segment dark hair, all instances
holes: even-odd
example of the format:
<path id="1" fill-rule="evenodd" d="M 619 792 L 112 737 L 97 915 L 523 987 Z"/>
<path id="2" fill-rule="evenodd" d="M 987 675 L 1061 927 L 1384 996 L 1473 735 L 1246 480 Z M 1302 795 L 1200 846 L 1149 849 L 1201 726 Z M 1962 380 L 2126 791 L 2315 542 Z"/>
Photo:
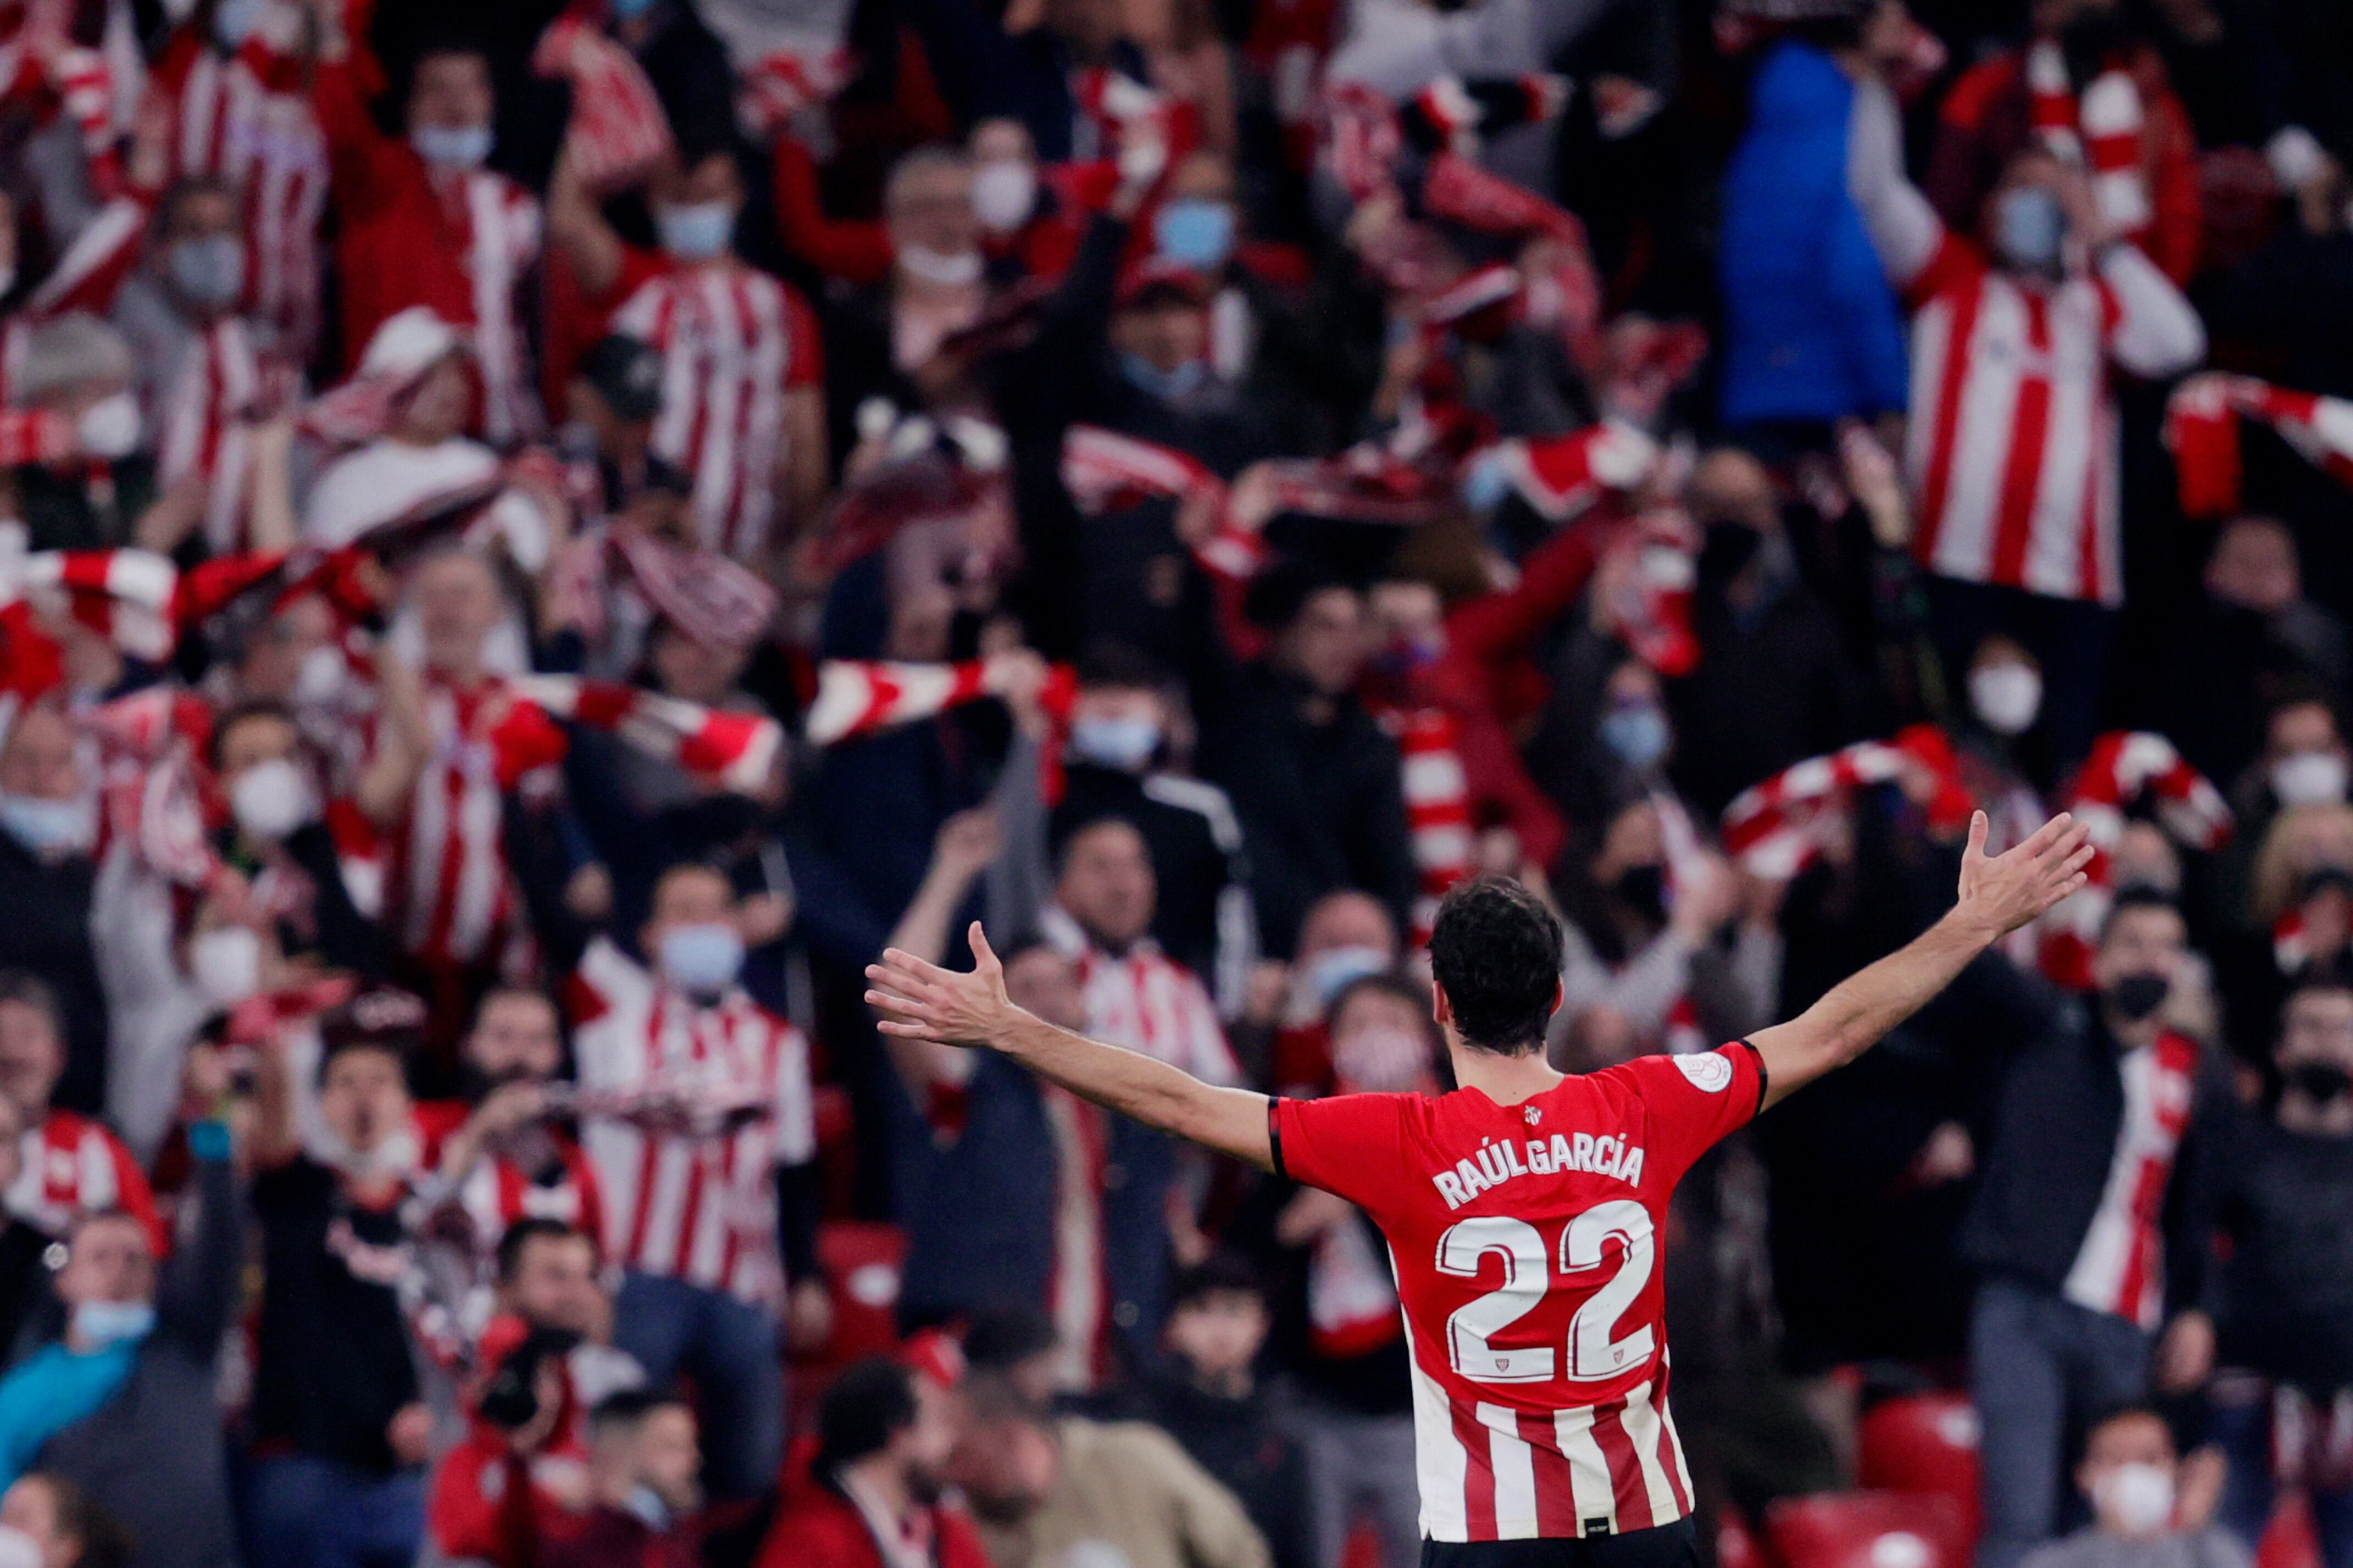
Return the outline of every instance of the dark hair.
<path id="1" fill-rule="evenodd" d="M 2158 1405 L 2147 1400 L 2124 1400 L 2103 1405 L 2095 1409 L 2085 1421 L 2076 1453 L 2077 1463 L 2088 1458 L 2093 1443 L 2100 1432 L 2119 1422 L 2130 1419 L 2146 1419 L 2157 1422 L 2165 1430 L 2178 1450 L 2181 1447 L 2172 1423 Z"/>
<path id="2" fill-rule="evenodd" d="M 1384 971 L 1359 976 L 1345 984 L 1333 997 L 1324 1013 L 1324 1021 L 1327 1028 L 1359 994 L 1372 993 L 1393 998 L 1414 1007 L 1418 1016 L 1427 1023 L 1430 999 L 1427 992 L 1411 980 L 1393 971 Z"/>
<path id="3" fill-rule="evenodd" d="M 1146 654 L 1130 643 L 1106 639 L 1089 643 L 1075 661 L 1075 679 L 1081 688 L 1157 691 L 1168 682 L 1168 673 Z"/>
<path id="4" fill-rule="evenodd" d="M 125 1568 L 131 1560 L 136 1542 L 124 1526 L 76 1483 L 55 1470 L 32 1470 L 20 1479 L 37 1480 L 50 1490 L 58 1534 L 78 1542 L 80 1549 L 76 1561 L 82 1568 Z"/>
<path id="5" fill-rule="evenodd" d="M 917 1398 L 912 1373 L 887 1356 L 873 1356 L 854 1363 L 840 1373 L 824 1394 L 818 1411 L 818 1450 L 812 1469 L 820 1476 L 832 1475 L 843 1467 L 883 1449 L 894 1435 L 911 1426 L 917 1417 Z"/>
<path id="6" fill-rule="evenodd" d="M 617 1390 L 597 1404 L 587 1417 L 591 1436 L 598 1438 L 618 1428 L 636 1428 L 652 1413 L 668 1407 L 691 1408 L 675 1391 L 659 1386 Z"/>
<path id="7" fill-rule="evenodd" d="M 230 707 L 212 723 L 206 743 L 206 761 L 215 772 L 218 771 L 226 738 L 238 725 L 256 719 L 267 719 L 287 726 L 300 739 L 301 731 L 292 713 L 284 704 L 273 700 L 258 699 L 244 701 Z"/>
<path id="8" fill-rule="evenodd" d="M 1254 577 L 1244 595 L 1242 608 L 1247 622 L 1263 630 L 1278 633 L 1290 626 L 1316 595 L 1332 590 L 1356 591 L 1347 581 L 1317 562 L 1299 557 L 1284 557 Z"/>
<path id="9" fill-rule="evenodd" d="M 47 1019 L 62 1047 L 64 1044 L 65 1026 L 62 1011 L 55 989 L 47 983 L 27 970 L 0 970 L 0 1004 L 15 1003 L 37 1011 Z"/>
<path id="10" fill-rule="evenodd" d="M 185 174 L 175 178 L 165 189 L 158 201 L 153 221 L 155 231 L 160 233 L 169 228 L 186 202 L 201 196 L 216 195 L 234 202 L 234 193 L 228 183 L 217 176 L 204 174 Z"/>
<path id="11" fill-rule="evenodd" d="M 582 1228 L 544 1215 L 527 1215 L 512 1223 L 501 1237 L 495 1253 L 496 1277 L 500 1285 L 511 1284 L 518 1272 L 524 1250 L 534 1239 L 593 1241 Z"/>
<path id="12" fill-rule="evenodd" d="M 1562 927 L 1551 910 L 1518 881 L 1489 874 L 1458 883 L 1440 903 L 1429 945 L 1435 982 L 1450 1004 L 1457 1031 L 1467 1045 L 1504 1055 L 1523 1055 L 1542 1047 L 1557 995 L 1563 945 Z"/>
<path id="13" fill-rule="evenodd" d="M 982 1309 L 972 1315 L 963 1347 L 968 1367 L 975 1373 L 1004 1371 L 1056 1348 L 1059 1339 L 1051 1321 L 1039 1309 L 1022 1303 L 1008 1303 Z"/>
<path id="14" fill-rule="evenodd" d="M 1170 1314 L 1208 1296 L 1223 1293 L 1248 1294 L 1265 1301 L 1265 1285 L 1258 1272 L 1245 1258 L 1229 1250 L 1219 1249 L 1199 1263 L 1179 1271 L 1169 1283 L 1165 1309 Z"/>
<path id="15" fill-rule="evenodd" d="M 2098 927 L 2098 942 L 2104 945 L 2122 919 L 2133 910 L 2161 910 L 2180 916 L 2179 902 L 2168 893 L 2145 884 L 2131 884 L 2117 889 Z"/>

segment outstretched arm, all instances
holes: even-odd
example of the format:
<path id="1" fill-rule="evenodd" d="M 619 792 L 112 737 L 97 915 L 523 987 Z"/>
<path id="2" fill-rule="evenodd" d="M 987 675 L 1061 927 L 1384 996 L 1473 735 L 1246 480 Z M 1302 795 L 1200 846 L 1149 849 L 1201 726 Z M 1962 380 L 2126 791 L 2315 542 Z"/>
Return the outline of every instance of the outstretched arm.
<path id="1" fill-rule="evenodd" d="M 1989 818 L 1979 811 L 1971 818 L 1955 907 L 1915 941 L 1836 985 L 1798 1018 L 1749 1036 L 1767 1071 L 1767 1106 L 1861 1054 L 1924 1005 L 2000 938 L 2032 921 L 2085 884 L 2084 869 L 2093 857 L 2085 828 L 2063 813 L 1998 858 L 1983 855 Z"/>
<path id="2" fill-rule="evenodd" d="M 882 1016 L 879 1027 L 886 1037 L 957 1047 L 990 1048 L 1079 1096 L 1143 1123 L 1266 1170 L 1273 1169 L 1268 1128 L 1269 1097 L 1253 1091 L 1211 1087 L 1165 1063 L 1053 1026 L 1009 1002 L 1002 967 L 976 921 L 968 934 L 977 964 L 970 973 L 953 973 L 893 947 L 865 971 L 871 985 L 864 999 Z"/>

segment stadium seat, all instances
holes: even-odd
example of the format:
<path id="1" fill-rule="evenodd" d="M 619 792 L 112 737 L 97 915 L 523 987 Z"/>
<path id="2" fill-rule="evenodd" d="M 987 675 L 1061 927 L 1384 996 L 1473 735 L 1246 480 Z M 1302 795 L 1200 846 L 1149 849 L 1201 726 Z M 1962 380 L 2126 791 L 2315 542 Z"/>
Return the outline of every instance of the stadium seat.
<path id="1" fill-rule="evenodd" d="M 2310 1510 L 2301 1494 L 2283 1494 L 2257 1549 L 2256 1568 L 2320 1568 L 2321 1560 Z"/>
<path id="2" fill-rule="evenodd" d="M 840 1215 L 850 1212 L 856 1179 L 856 1157 L 853 1106 L 848 1091 L 838 1084 L 818 1084 L 812 1089 L 811 1101 L 823 1214 Z"/>
<path id="3" fill-rule="evenodd" d="M 1968 1568 L 1968 1556 L 1958 1506 L 1948 1497 L 1934 1494 L 1858 1491 L 1783 1499 L 1770 1505 L 1766 1515 L 1766 1538 L 1770 1556 L 1779 1568 Z"/>
<path id="4" fill-rule="evenodd" d="M 1980 1528 L 1978 1417 L 1966 1394 L 1932 1393 L 1888 1398 L 1872 1406 L 1861 1418 L 1858 1439 L 1858 1484 L 1866 1489 L 1936 1494 L 1953 1499 L 1959 1507 L 1965 1545 L 1973 1544 Z"/>
<path id="5" fill-rule="evenodd" d="M 819 1226 L 818 1251 L 831 1284 L 834 1317 L 831 1337 L 814 1360 L 836 1367 L 864 1356 L 893 1351 L 898 1342 L 896 1310 L 907 1241 L 899 1227 L 887 1224 L 856 1221 L 831 1221 Z"/>

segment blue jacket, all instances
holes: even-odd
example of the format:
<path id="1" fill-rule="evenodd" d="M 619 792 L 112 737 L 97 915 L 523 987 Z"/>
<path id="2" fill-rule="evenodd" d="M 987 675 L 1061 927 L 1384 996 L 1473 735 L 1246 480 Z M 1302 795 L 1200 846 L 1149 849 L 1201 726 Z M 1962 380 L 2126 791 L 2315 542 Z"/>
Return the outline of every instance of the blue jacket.
<path id="1" fill-rule="evenodd" d="M 1724 299 L 1723 417 L 1729 426 L 1767 420 L 1823 421 L 1902 409 L 1905 393 L 1905 324 L 1897 300 L 1846 186 L 1848 129 L 1853 86 L 1824 52 L 1785 40 L 1763 59 L 1753 82 L 1749 125 L 1728 166 L 1724 184 L 1718 276 Z"/>

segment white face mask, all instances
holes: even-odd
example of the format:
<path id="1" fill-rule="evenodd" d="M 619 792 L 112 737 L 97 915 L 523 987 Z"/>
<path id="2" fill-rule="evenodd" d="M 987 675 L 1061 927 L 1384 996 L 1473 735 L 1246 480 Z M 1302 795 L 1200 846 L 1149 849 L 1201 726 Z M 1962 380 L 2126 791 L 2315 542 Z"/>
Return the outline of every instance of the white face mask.
<path id="1" fill-rule="evenodd" d="M 915 279 L 939 287 L 966 287 L 980 281 L 985 262 L 976 248 L 947 254 L 911 245 L 899 247 L 895 257 L 899 267 Z"/>
<path id="2" fill-rule="evenodd" d="M 2135 1538 L 2160 1534 L 2171 1525 L 2175 1499 L 2174 1479 L 2168 1469 L 2151 1464 L 2127 1463 L 2110 1470 L 2096 1483 L 2094 1500 L 2103 1521 L 2116 1532 Z"/>
<path id="3" fill-rule="evenodd" d="M 301 706 L 322 705 L 333 700 L 343 691 L 350 669 L 341 651 L 332 645 L 322 643 L 304 654 L 298 667 L 292 690 L 293 701 Z"/>
<path id="4" fill-rule="evenodd" d="M 993 234 L 1003 235 L 1014 232 L 1029 217 L 1035 204 L 1039 180 L 1034 167 L 1025 161 L 1001 160 L 982 163 L 974 173 L 972 193 L 974 211 L 980 223 Z"/>
<path id="5" fill-rule="evenodd" d="M 2344 800 L 2348 782 L 2347 761 L 2337 752 L 2306 751 L 2289 753 L 2274 764 L 2269 777 L 2273 792 L 2284 807 Z"/>
<path id="6" fill-rule="evenodd" d="M 235 924 L 208 931 L 191 938 L 188 948 L 189 974 L 197 991 L 216 1008 L 227 1010 L 258 993 L 260 988 L 261 944 L 259 935 L 248 927 Z"/>
<path id="7" fill-rule="evenodd" d="M 288 759 L 276 758 L 255 764 L 237 775 L 228 790 L 229 805 L 239 828 L 257 838 L 272 841 L 281 840 L 311 819 L 313 809 L 309 784 L 299 768 Z"/>
<path id="8" fill-rule="evenodd" d="M 1365 1092 L 1404 1092 L 1417 1088 L 1430 1072 L 1431 1052 L 1424 1037 L 1413 1030 L 1377 1026 L 1356 1029 L 1334 1043 L 1335 1074 L 1352 1090 Z"/>
<path id="9" fill-rule="evenodd" d="M 138 448 L 142 433 L 142 421 L 139 404 L 128 390 L 117 392 L 90 405 L 79 416 L 76 426 L 77 445 L 85 455 L 106 460 L 115 460 L 128 456 Z"/>
<path id="10" fill-rule="evenodd" d="M 2042 690 L 2040 674 L 2029 666 L 2015 662 L 2001 662 L 1978 668 L 1969 675 L 1968 690 L 1973 712 L 1988 729 L 2000 735 L 2015 737 L 2031 727 L 2038 714 Z"/>
<path id="11" fill-rule="evenodd" d="M 329 1128 L 321 1125 L 306 1140 L 306 1151 L 314 1160 L 356 1180 L 367 1181 L 410 1175 L 421 1166 L 422 1142 L 413 1127 L 402 1129 L 380 1140 L 375 1147 L 364 1152 L 354 1149 Z"/>

